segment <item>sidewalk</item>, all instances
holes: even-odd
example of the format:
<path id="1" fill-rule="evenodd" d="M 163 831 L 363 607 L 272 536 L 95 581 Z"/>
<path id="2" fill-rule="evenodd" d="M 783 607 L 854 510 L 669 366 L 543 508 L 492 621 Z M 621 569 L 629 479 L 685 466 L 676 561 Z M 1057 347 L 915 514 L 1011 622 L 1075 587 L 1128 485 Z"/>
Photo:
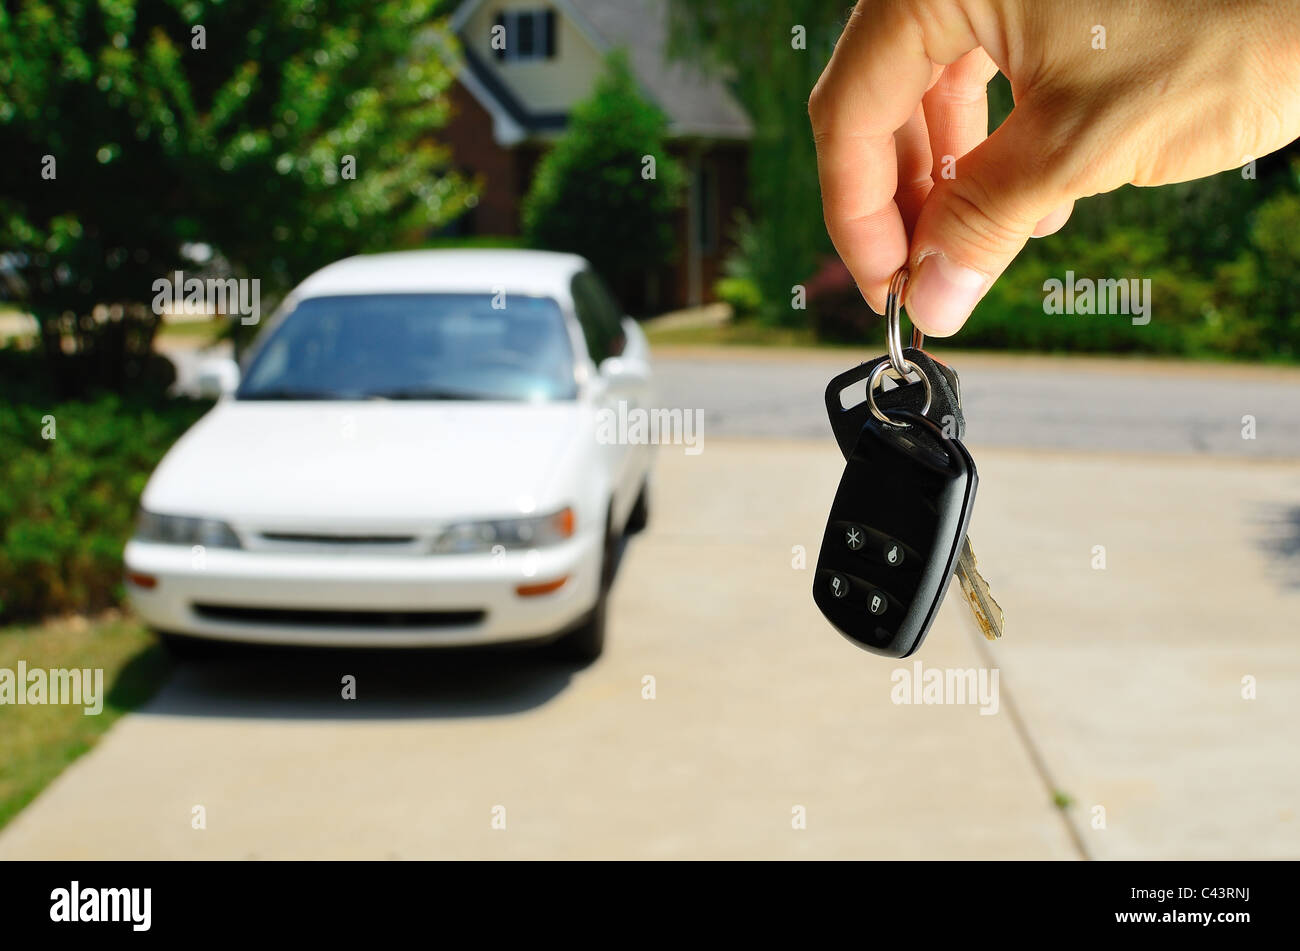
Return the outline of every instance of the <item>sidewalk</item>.
<path id="1" fill-rule="evenodd" d="M 1300 662 L 1293 637 L 1300 600 L 1300 463 L 984 451 L 973 537 L 984 571 L 1007 614 L 1007 638 L 990 653 L 1001 670 L 999 713 L 982 717 L 977 706 L 893 704 L 894 669 L 985 666 L 986 650 L 954 589 L 919 657 L 901 663 L 859 652 L 830 629 L 811 604 L 810 573 L 841 462 L 830 442 L 716 440 L 698 457 L 662 449 L 652 529 L 631 543 L 616 587 L 609 654 L 576 675 L 501 658 L 392 664 L 393 679 L 362 673 L 355 703 L 338 700 L 338 681 L 353 663 L 331 658 L 273 672 L 252 661 L 224 669 L 188 669 L 144 712 L 128 716 L 0 835 L 0 858 L 686 858 L 1029 858 L 1300 857 L 1294 726 L 1300 713 Z M 1240 699 L 1245 675 L 1257 678 L 1258 700 Z M 195 804 L 207 808 L 207 830 L 190 828 Z M 507 829 L 491 829 L 492 809 L 506 806 Z M 1106 546 L 1106 569 L 1092 568 L 1094 545 Z M 808 569 L 791 567 L 796 545 L 807 549 Z M 655 677 L 655 700 L 641 699 L 646 675 Z M 1105 807 L 1105 829 L 1090 826 L 1096 805 Z M 805 810 L 807 829 L 791 828 L 794 808 Z M 1075 803 L 1063 813 L 1052 801 L 1059 792 Z"/>

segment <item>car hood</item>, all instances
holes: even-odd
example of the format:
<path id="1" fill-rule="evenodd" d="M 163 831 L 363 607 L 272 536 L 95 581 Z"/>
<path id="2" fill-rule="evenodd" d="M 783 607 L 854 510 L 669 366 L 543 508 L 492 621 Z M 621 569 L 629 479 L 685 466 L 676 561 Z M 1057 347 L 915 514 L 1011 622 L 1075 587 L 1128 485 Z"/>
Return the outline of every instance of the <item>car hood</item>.
<path id="1" fill-rule="evenodd" d="M 513 515 L 534 507 L 539 513 L 570 503 L 550 483 L 566 454 L 581 450 L 585 408 L 580 403 L 396 402 L 306 402 L 284 403 L 223 400 L 179 440 L 156 470 L 142 497 L 143 508 L 160 513 L 220 518 L 242 525 L 435 525 L 451 519 Z"/>

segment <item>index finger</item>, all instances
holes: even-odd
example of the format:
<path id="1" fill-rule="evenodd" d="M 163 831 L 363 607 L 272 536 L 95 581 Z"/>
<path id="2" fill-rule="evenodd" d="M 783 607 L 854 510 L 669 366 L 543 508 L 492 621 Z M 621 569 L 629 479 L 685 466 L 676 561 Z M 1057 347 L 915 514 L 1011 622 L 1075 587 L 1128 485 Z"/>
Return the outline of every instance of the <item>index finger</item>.
<path id="1" fill-rule="evenodd" d="M 817 152 L 824 217 L 830 238 L 867 299 L 878 312 L 882 312 L 890 278 L 908 259 L 908 238 L 895 198 L 899 178 L 893 135 L 912 117 L 933 78 L 933 64 L 921 26 L 899 0 L 860 0 L 811 96 L 809 110 Z"/>

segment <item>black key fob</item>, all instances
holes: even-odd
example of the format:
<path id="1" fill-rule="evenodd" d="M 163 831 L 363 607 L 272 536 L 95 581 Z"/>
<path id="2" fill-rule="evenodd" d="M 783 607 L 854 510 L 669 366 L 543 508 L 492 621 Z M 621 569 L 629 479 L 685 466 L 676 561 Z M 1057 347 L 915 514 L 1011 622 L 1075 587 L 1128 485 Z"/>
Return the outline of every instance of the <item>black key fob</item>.
<path id="1" fill-rule="evenodd" d="M 905 657 L 918 650 L 943 600 L 967 532 L 978 481 L 974 462 L 960 440 L 946 437 L 935 421 L 906 409 L 888 414 L 901 426 L 881 422 L 868 413 L 851 451 L 829 515 L 814 577 L 814 599 L 821 611 L 844 636 L 867 651 L 893 657 Z"/>
<path id="2" fill-rule="evenodd" d="M 863 386 L 878 365 L 890 360 L 886 354 L 837 375 L 828 383 L 825 393 L 826 409 L 837 441 L 846 459 L 852 451 L 863 425 L 871 416 L 865 396 L 850 407 L 845 407 L 842 394 Z M 947 423 L 946 432 L 960 439 L 965 436 L 965 422 L 960 403 L 959 381 L 955 371 L 923 350 L 909 347 L 903 350 L 904 357 L 926 375 L 931 383 L 931 398 L 929 410 L 924 414 L 943 428 Z M 920 381 L 904 379 L 893 390 L 877 391 L 875 398 L 878 407 L 889 417 L 902 410 L 920 412 L 924 404 L 926 389 Z"/>

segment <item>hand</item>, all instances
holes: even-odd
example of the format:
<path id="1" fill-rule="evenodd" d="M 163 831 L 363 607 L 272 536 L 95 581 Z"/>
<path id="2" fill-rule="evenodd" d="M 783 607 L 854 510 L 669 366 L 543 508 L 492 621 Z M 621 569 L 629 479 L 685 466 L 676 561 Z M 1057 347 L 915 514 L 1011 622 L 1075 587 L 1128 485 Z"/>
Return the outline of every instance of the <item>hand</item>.
<path id="1" fill-rule="evenodd" d="M 905 262 L 912 269 L 905 302 L 912 321 L 933 337 L 952 335 L 1030 237 L 1051 234 L 1067 221 L 1075 200 L 1129 184 L 1150 186 L 1190 180 L 1235 167 L 1282 147 L 1300 135 L 1300 0 L 876 0 L 860 0 L 809 100 L 828 234 L 871 305 L 882 314 L 890 277 Z M 1016 106 L 994 135 L 987 135 L 987 83 L 999 68 L 1011 81 Z"/>

